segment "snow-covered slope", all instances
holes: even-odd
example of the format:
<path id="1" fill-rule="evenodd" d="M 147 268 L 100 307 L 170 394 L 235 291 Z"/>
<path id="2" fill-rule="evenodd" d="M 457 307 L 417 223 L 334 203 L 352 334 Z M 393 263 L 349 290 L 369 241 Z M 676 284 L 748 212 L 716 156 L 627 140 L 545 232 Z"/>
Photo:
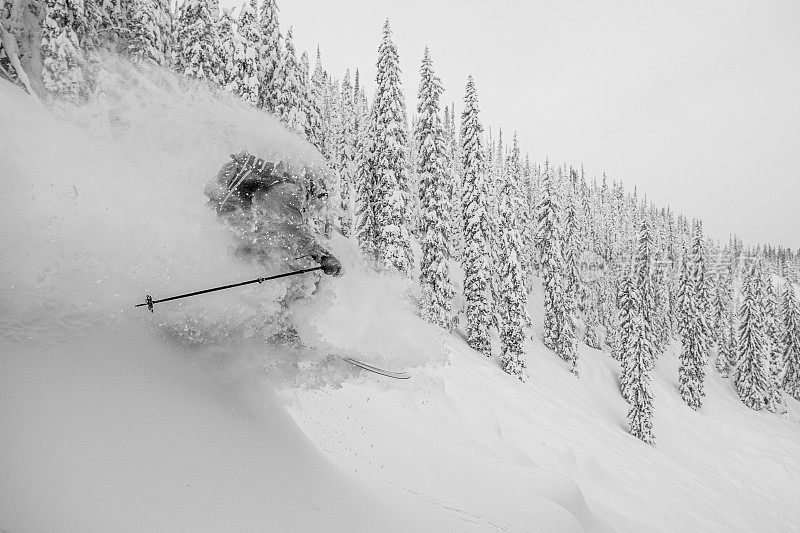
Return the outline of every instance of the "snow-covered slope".
<path id="1" fill-rule="evenodd" d="M 738 402 L 729 384 L 710 372 L 707 403 L 698 414 L 683 406 L 676 392 L 676 354 L 662 356 L 656 369 L 656 447 L 647 446 L 626 434 L 626 407 L 617 390 L 618 365 L 604 353 L 583 349 L 578 381 L 537 341 L 528 342 L 529 383 L 522 384 L 467 348 L 459 337 L 441 334 L 416 318 L 401 280 L 368 274 L 359 267 L 352 244 L 339 237 L 332 244 L 345 262 L 346 276 L 324 280 L 315 296 L 292 307 L 289 316 L 307 349 L 280 348 L 264 344 L 284 283 L 250 286 L 161 306 L 154 315 L 132 307 L 148 292 L 163 296 L 262 275 L 230 254 L 230 238 L 204 203 L 203 185 L 228 155 L 244 147 L 267 157 L 314 160 L 314 151 L 268 118 L 243 104 L 156 72 L 140 74 L 121 64 L 110 64 L 105 99 L 78 109 L 45 110 L 10 85 L 0 83 L 0 173 L 4 192 L 0 218 L 0 529 L 13 530 L 442 530 L 649 531 L 654 530 L 787 531 L 800 529 L 800 407 L 793 401 L 788 417 L 750 412 Z M 362 374 L 329 355 L 342 352 L 413 373 L 405 382 Z M 541 313 L 535 297 L 531 310 L 538 324 Z"/>
<path id="2" fill-rule="evenodd" d="M 656 448 L 645 445 L 627 433 L 626 404 L 617 391 L 619 365 L 603 352 L 583 348 L 579 381 L 538 342 L 528 342 L 527 359 L 532 376 L 525 385 L 505 375 L 493 364 L 458 342 L 449 342 L 450 364 L 419 369 L 407 389 L 365 377 L 336 390 L 292 391 L 291 411 L 307 435 L 343 467 L 365 470 L 457 513 L 466 521 L 480 524 L 486 529 L 526 530 L 539 522 L 559 524 L 558 530 L 599 530 L 607 524 L 618 531 L 796 531 L 800 526 L 800 428 L 797 417 L 800 405 L 792 400 L 789 418 L 748 411 L 741 405 L 729 383 L 712 374 L 709 379 L 706 402 L 698 414 L 684 405 L 677 392 L 677 353 L 669 352 L 659 360 L 654 388 Z"/>

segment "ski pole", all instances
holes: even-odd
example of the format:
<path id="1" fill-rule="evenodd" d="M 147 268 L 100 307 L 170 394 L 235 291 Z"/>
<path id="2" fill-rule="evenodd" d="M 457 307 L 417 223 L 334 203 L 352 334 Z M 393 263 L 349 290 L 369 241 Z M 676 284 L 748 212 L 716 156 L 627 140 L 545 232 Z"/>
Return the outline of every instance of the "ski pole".
<path id="1" fill-rule="evenodd" d="M 154 312 L 153 306 L 158 303 L 184 298 L 207 293 L 218 291 L 254 283 L 261 283 L 266 281 L 305 273 L 323 269 L 320 265 L 316 267 L 309 268 L 266 277 L 262 277 L 247 281 L 207 289 L 179 295 L 161 299 L 153 300 L 152 296 L 148 294 L 145 302 L 135 305 L 135 307 L 147 306 L 150 311 Z"/>

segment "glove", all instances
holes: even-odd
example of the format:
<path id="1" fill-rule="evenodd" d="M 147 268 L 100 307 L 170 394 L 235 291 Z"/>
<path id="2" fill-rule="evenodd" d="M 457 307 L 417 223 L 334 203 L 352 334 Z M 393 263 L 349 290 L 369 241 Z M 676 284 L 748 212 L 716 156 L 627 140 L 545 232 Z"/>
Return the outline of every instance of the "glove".
<path id="1" fill-rule="evenodd" d="M 320 265 L 324 274 L 333 276 L 338 277 L 342 275 L 343 271 L 341 264 L 334 256 L 330 255 L 326 255 L 321 258 Z"/>

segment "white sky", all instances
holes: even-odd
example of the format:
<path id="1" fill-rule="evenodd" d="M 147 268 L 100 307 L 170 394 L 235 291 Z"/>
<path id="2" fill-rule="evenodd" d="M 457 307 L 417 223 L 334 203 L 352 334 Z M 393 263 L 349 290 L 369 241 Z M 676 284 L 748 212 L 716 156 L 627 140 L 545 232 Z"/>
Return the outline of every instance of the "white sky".
<path id="1" fill-rule="evenodd" d="M 568 2 L 557 0 L 529 1 L 493 0 L 279 0 L 281 31 L 293 25 L 297 50 L 308 50 L 312 63 L 319 43 L 325 68 L 339 78 L 347 67 L 358 67 L 371 92 L 383 19 L 390 18 L 403 72 L 404 89 L 410 110 L 415 108 L 419 66 L 425 45 L 430 47 L 434 65 L 446 88 L 445 101 L 455 101 L 459 114 L 467 74 L 475 76 L 485 127 L 503 127 L 504 135 L 518 129 L 521 144 L 535 159 L 584 165 L 589 176 L 606 171 L 611 179 L 622 179 L 629 189 L 636 185 L 658 204 L 704 219 L 707 232 L 725 239 L 733 231 L 749 242 L 768 241 L 800 248 L 800 2 L 793 0 L 746 1 L 722 0 L 651 2 L 628 0 Z M 231 0 L 222 0 L 222 5 L 239 5 Z"/>

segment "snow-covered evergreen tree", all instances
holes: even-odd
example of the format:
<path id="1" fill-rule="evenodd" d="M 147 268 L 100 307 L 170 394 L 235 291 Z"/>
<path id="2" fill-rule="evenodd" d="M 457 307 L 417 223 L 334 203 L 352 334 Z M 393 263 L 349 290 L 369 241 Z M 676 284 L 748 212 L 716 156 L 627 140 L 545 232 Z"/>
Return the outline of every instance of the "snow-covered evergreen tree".
<path id="1" fill-rule="evenodd" d="M 437 173 L 443 173 L 445 161 L 444 130 L 441 120 L 439 99 L 443 90 L 439 77 L 435 73 L 428 49 L 426 46 L 420 70 L 421 79 L 418 91 L 417 110 L 418 116 L 414 126 L 414 136 L 416 152 L 416 171 L 419 177 L 419 187 L 420 205 L 425 211 L 426 200 L 431 201 L 433 188 L 437 180 Z M 426 227 L 429 219 L 422 212 L 419 223 L 420 234 L 425 235 Z"/>
<path id="2" fill-rule="evenodd" d="M 340 179 L 340 194 L 341 198 L 340 213 L 340 226 L 344 236 L 348 236 L 352 233 L 353 219 L 353 209 L 352 202 L 355 174 L 357 132 L 356 127 L 356 112 L 353 97 L 353 87 L 350 80 L 350 73 L 349 68 L 345 74 L 341 87 L 340 110 L 339 115 L 340 125 L 338 139 L 338 168 Z M 312 144 L 316 144 L 310 137 L 319 134 L 319 128 L 310 126 L 308 134 Z M 310 116 L 318 112 L 313 106 L 313 91 L 311 91 L 309 105 Z"/>
<path id="3" fill-rule="evenodd" d="M 641 345 L 652 369 L 659 354 L 658 347 L 658 315 L 657 289 L 653 280 L 653 261 L 655 253 L 655 246 L 650 222 L 645 218 L 641 223 L 636 253 L 635 257 L 637 278 L 637 286 L 639 293 L 643 330 L 642 334 Z"/>
<path id="4" fill-rule="evenodd" d="M 417 149 L 417 171 L 420 177 L 420 219 L 422 255 L 421 260 L 420 279 L 423 295 L 423 316 L 432 323 L 444 328 L 452 326 L 452 300 L 454 293 L 450 277 L 448 236 L 449 222 L 449 187 L 444 128 L 441 120 L 440 109 L 440 97 L 443 90 L 439 78 L 435 73 L 428 49 L 426 47 L 420 71 L 421 79 L 419 88 L 417 109 L 418 117 L 415 133 Z"/>
<path id="5" fill-rule="evenodd" d="M 324 151 L 324 134 L 323 111 L 324 93 L 326 85 L 326 75 L 322 67 L 321 54 L 318 46 L 316 56 L 315 67 L 308 82 L 307 129 L 306 134 L 309 140 L 322 154 Z M 352 95 L 346 100 L 343 94 L 343 101 L 351 102 L 354 106 Z M 355 142 L 355 132 L 353 135 L 353 142 Z M 355 108 L 353 108 L 351 113 L 355 113 Z"/>
<path id="6" fill-rule="evenodd" d="M 694 410 L 700 409 L 704 395 L 705 369 L 708 363 L 709 345 L 710 345 L 707 312 L 708 297 L 704 274 L 704 251 L 702 243 L 702 233 L 698 224 L 693 241 L 692 252 L 684 261 L 684 268 L 681 280 L 681 322 L 679 331 L 682 343 L 679 372 L 679 387 L 682 398 Z"/>
<path id="7" fill-rule="evenodd" d="M 342 110 L 339 80 L 328 77 L 326 87 L 324 114 L 325 137 L 327 142 L 322 153 L 325 159 L 334 171 L 333 182 L 332 200 L 337 209 L 328 209 L 323 219 L 324 234 L 330 236 L 336 216 L 336 212 L 341 204 L 341 188 L 339 168 L 340 154 L 339 154 L 342 125 L 341 116 Z"/>
<path id="8" fill-rule="evenodd" d="M 373 137 L 372 126 L 374 122 L 371 117 L 371 111 L 363 115 L 362 124 L 359 130 L 358 135 L 355 166 L 356 172 L 355 178 L 356 192 L 356 224 L 355 231 L 362 256 L 372 263 L 377 263 L 377 246 L 376 242 L 377 236 L 374 207 L 375 203 L 374 194 L 375 189 L 372 163 Z"/>
<path id="9" fill-rule="evenodd" d="M 129 28 L 130 36 L 127 45 L 127 51 L 133 61 L 144 63 L 152 63 L 164 66 L 165 58 L 163 52 L 163 47 L 160 41 L 160 31 L 157 18 L 157 6 L 153 0 L 134 0 L 132 4 L 132 16 Z"/>
<path id="10" fill-rule="evenodd" d="M 310 140 L 309 136 L 313 134 L 310 121 L 312 113 L 311 82 L 310 64 L 307 52 L 304 51 L 301 55 L 299 63 L 299 81 L 301 93 L 301 106 L 303 114 L 305 118 L 305 129 L 304 134 L 306 138 Z M 337 99 L 341 109 L 341 105 L 341 101 Z M 341 110 L 339 114 L 341 120 Z"/>
<path id="11" fill-rule="evenodd" d="M 539 200 L 536 210 L 537 214 L 537 230 L 535 242 L 540 273 L 544 289 L 544 325 L 543 338 L 545 346 L 555 351 L 560 334 L 560 328 L 559 317 L 563 315 L 561 310 L 562 282 L 562 261 L 561 253 L 562 249 L 561 210 L 557 187 L 551 175 L 552 171 L 548 160 L 546 160 L 541 181 L 541 188 Z"/>
<path id="12" fill-rule="evenodd" d="M 461 198 L 464 221 L 464 229 L 465 247 L 462 258 L 465 273 L 464 286 L 466 305 L 468 343 L 475 350 L 487 356 L 491 354 L 489 332 L 492 320 L 489 302 L 489 292 L 490 275 L 488 262 L 489 252 L 489 245 L 488 241 L 490 228 L 488 199 L 489 193 L 489 186 L 482 140 L 483 127 L 480 122 L 477 93 L 471 75 L 467 83 L 461 122 L 462 194 Z"/>
<path id="13" fill-rule="evenodd" d="M 327 140 L 325 136 L 327 132 L 325 117 L 325 106 L 327 95 L 327 75 L 323 68 L 320 50 L 318 46 L 314 70 L 310 80 L 309 95 L 310 102 L 309 105 L 311 114 L 308 123 L 310 132 L 309 140 L 322 154 L 326 153 Z"/>
<path id="14" fill-rule="evenodd" d="M 501 262 L 501 249 L 503 245 L 501 226 L 499 218 L 500 190 L 505 180 L 503 165 L 497 161 L 504 159 L 499 155 L 502 151 L 502 129 L 500 129 L 498 142 L 494 142 L 490 128 L 486 150 L 486 164 L 489 187 L 489 217 L 490 229 L 488 241 L 489 247 L 489 264 L 498 266 Z M 502 290 L 503 281 L 500 269 L 495 268 L 490 270 L 490 285 L 491 307 L 494 312 L 492 318 L 499 334 L 501 330 L 501 324 L 504 312 Z"/>
<path id="15" fill-rule="evenodd" d="M 260 46 L 259 53 L 260 57 L 258 62 L 260 78 L 259 83 L 259 99 L 258 106 L 274 113 L 277 105 L 278 94 L 281 89 L 280 83 L 276 76 L 282 58 L 280 44 L 281 38 L 276 0 L 263 0 L 259 14 L 259 22 Z"/>
<path id="16" fill-rule="evenodd" d="M 175 46 L 176 70 L 181 74 L 203 80 L 216 81 L 216 73 L 220 70 L 219 65 L 215 63 L 216 51 L 217 46 L 214 39 L 214 20 L 217 14 L 212 14 L 210 0 L 186 0 L 180 9 L 178 30 Z"/>
<path id="17" fill-rule="evenodd" d="M 623 397 L 631 403 L 635 395 L 640 372 L 652 372 L 658 353 L 656 333 L 654 326 L 654 314 L 656 310 L 656 302 L 652 279 L 653 237 L 649 223 L 646 219 L 641 222 L 636 252 L 628 271 L 620 281 L 618 300 L 620 308 L 619 353 L 621 364 L 621 388 Z"/>
<path id="18" fill-rule="evenodd" d="M 129 24 L 133 17 L 134 6 L 132 1 L 124 2 L 120 0 L 83 0 L 85 23 L 78 33 L 79 41 L 84 51 L 90 56 L 95 52 L 101 50 L 117 51 L 126 49 L 126 43 L 130 36 Z M 166 8 L 165 13 L 169 13 L 169 6 L 165 6 L 159 0 L 158 4 L 161 9 Z"/>
<path id="19" fill-rule="evenodd" d="M 655 332 L 656 350 L 657 354 L 663 353 L 667 346 L 671 335 L 670 300 L 670 286 L 667 276 L 667 267 L 662 264 L 654 264 L 651 277 L 655 298 L 655 306 L 653 320 L 653 328 Z"/>
<path id="20" fill-rule="evenodd" d="M 181 66 L 181 58 L 179 52 L 179 38 L 183 31 L 183 25 L 186 20 L 184 13 L 187 6 L 186 2 L 181 3 L 176 1 L 174 12 L 171 13 L 172 28 L 171 51 L 171 55 L 169 59 L 169 65 L 173 71 L 180 72 Z M 84 0 L 91 2 L 98 2 L 102 0 Z"/>
<path id="21" fill-rule="evenodd" d="M 522 162 L 517 132 L 515 130 L 512 140 L 511 148 L 506 158 L 506 181 L 504 185 L 512 196 L 509 209 L 514 218 L 513 226 L 515 234 L 515 240 L 517 248 L 515 252 L 521 268 L 520 276 L 522 280 L 524 300 L 527 300 L 527 296 L 529 284 L 528 277 L 534 274 L 525 269 L 530 267 L 529 261 L 530 249 L 525 245 L 532 240 L 528 233 L 531 228 L 531 215 L 527 201 L 527 187 Z M 532 321 L 527 311 L 527 304 L 523 312 L 524 326 L 527 328 L 532 326 Z"/>
<path id="22" fill-rule="evenodd" d="M 630 374 L 635 377 L 631 387 L 629 402 L 631 406 L 627 416 L 631 434 L 648 444 L 654 444 L 653 425 L 653 397 L 650 374 L 646 367 L 645 356 L 641 353 L 637 353 L 629 360 Z"/>
<path id="23" fill-rule="evenodd" d="M 288 28 L 285 40 L 285 53 L 275 75 L 275 84 L 279 87 L 275 102 L 274 113 L 291 131 L 304 135 L 306 131 L 306 117 L 304 111 L 304 101 L 300 67 L 296 55 L 293 41 L 292 28 Z"/>
<path id="24" fill-rule="evenodd" d="M 42 83 L 47 90 L 65 99 L 76 102 L 85 98 L 88 92 L 85 59 L 78 40 L 78 34 L 83 24 L 84 3 L 80 0 L 47 0 L 45 17 L 42 26 L 41 48 L 42 62 Z"/>
<path id="25" fill-rule="evenodd" d="M 507 373 L 524 379 L 525 362 L 523 357 L 525 336 L 524 329 L 528 321 L 527 310 L 527 295 L 521 261 L 522 249 L 520 230 L 521 224 L 520 218 L 518 181 L 520 177 L 516 169 L 507 171 L 499 195 L 500 204 L 498 209 L 500 228 L 500 295 L 501 325 L 500 329 L 501 365 Z M 515 134 L 514 141 L 515 150 L 509 160 L 519 164 L 519 153 Z"/>
<path id="26" fill-rule="evenodd" d="M 448 180 L 451 186 L 448 192 L 451 207 L 449 215 L 450 227 L 448 232 L 450 248 L 452 257 L 460 261 L 464 247 L 462 205 L 460 200 L 461 196 L 461 163 L 460 148 L 456 129 L 456 113 L 453 105 L 445 107 L 445 131 Z"/>
<path id="27" fill-rule="evenodd" d="M 781 374 L 783 367 L 781 322 L 779 315 L 779 301 L 769 272 L 765 271 L 763 275 L 762 285 L 764 289 L 764 313 L 769 360 L 769 388 L 766 408 L 774 413 L 783 403 L 781 388 Z"/>
<path id="28" fill-rule="evenodd" d="M 35 95 L 30 79 L 41 69 L 41 52 L 43 21 L 45 6 L 45 0 L 1 0 L 0 5 L 0 79 L 5 79 L 21 87 L 29 94 Z"/>
<path id="29" fill-rule="evenodd" d="M 322 86 L 322 137 L 324 141 L 321 152 L 328 161 L 334 161 L 338 159 L 337 152 L 339 145 L 339 124 L 338 120 L 340 109 L 339 103 L 340 95 L 340 91 L 337 80 L 325 73 Z"/>
<path id="30" fill-rule="evenodd" d="M 116 39 L 119 35 L 117 31 L 114 31 L 114 24 L 112 24 L 112 10 L 114 7 L 112 3 L 105 0 L 83 0 L 83 12 L 85 24 L 80 33 L 79 37 L 79 41 L 84 51 L 88 55 L 105 47 L 113 38 L 116 45 Z M 115 17 L 115 22 L 122 23 L 121 17 Z M 131 19 L 133 15 L 133 2 L 131 2 Z M 107 47 L 116 50 L 117 46 L 111 47 Z M 123 29 L 121 25 L 117 29 Z"/>
<path id="31" fill-rule="evenodd" d="M 587 309 L 585 317 L 585 332 L 584 341 L 586 345 L 594 349 L 600 350 L 602 347 L 599 331 L 599 309 L 600 305 L 598 301 L 599 285 L 595 283 L 586 288 L 586 292 L 588 301 Z"/>
<path id="32" fill-rule="evenodd" d="M 641 340 L 642 321 L 641 317 L 640 298 L 637 287 L 637 278 L 633 265 L 623 266 L 626 270 L 619 280 L 616 299 L 619 306 L 619 312 L 616 345 L 617 357 L 621 364 L 620 383 L 620 391 L 623 398 L 630 402 L 631 393 L 634 377 L 628 368 L 629 360 L 640 353 L 639 347 Z"/>
<path id="33" fill-rule="evenodd" d="M 766 336 L 766 326 L 763 314 L 764 308 L 763 304 L 764 292 L 760 264 L 756 262 L 749 271 L 743 285 L 743 297 L 739 313 L 739 328 L 737 346 L 738 362 L 735 369 L 734 382 L 738 394 L 743 403 L 752 409 L 759 410 L 766 406 L 768 400 L 770 384 L 768 343 Z"/>
<path id="34" fill-rule="evenodd" d="M 19 59 L 19 52 L 18 45 L 14 36 L 7 31 L 3 23 L 6 17 L 1 5 L 0 8 L 0 79 L 5 79 L 14 84 L 25 86 L 21 81 L 21 76 L 26 75 Z"/>
<path id="35" fill-rule="evenodd" d="M 570 199 L 567 203 L 566 216 L 563 235 L 562 262 L 562 283 L 557 320 L 559 327 L 558 337 L 556 345 L 556 353 L 563 359 L 571 363 L 573 373 L 577 374 L 577 325 L 578 299 L 581 288 L 578 269 L 579 251 L 579 231 L 574 203 Z"/>
<path id="36" fill-rule="evenodd" d="M 514 179 L 516 192 L 515 207 L 517 213 L 520 236 L 521 254 L 519 258 L 522 269 L 526 292 L 530 292 L 531 280 L 534 275 L 532 260 L 531 261 L 533 240 L 535 232 L 535 221 L 534 217 L 530 183 L 531 177 L 530 160 L 523 161 L 516 130 L 513 137 L 511 150 L 508 162 L 508 172 Z M 526 319 L 530 324 L 530 316 Z"/>
<path id="37" fill-rule="evenodd" d="M 717 343 L 717 356 L 715 364 L 715 368 L 721 376 L 728 377 L 731 367 L 735 362 L 735 339 L 733 324 L 734 307 L 733 294 L 733 280 L 731 270 L 727 268 L 721 271 L 717 279 L 715 297 L 715 306 L 717 313 L 714 330 Z"/>
<path id="38" fill-rule="evenodd" d="M 354 110 L 353 114 L 354 124 L 354 131 L 357 135 L 365 128 L 369 112 L 364 90 L 360 80 L 360 74 L 358 69 L 356 69 L 354 77 L 352 101 Z"/>
<path id="39" fill-rule="evenodd" d="M 170 0 L 155 0 L 156 4 L 156 23 L 159 35 L 160 52 L 162 56 L 162 66 L 171 67 L 172 53 L 174 38 L 173 17 Z"/>
<path id="40" fill-rule="evenodd" d="M 239 58 L 244 52 L 244 44 L 236 22 L 233 18 L 230 10 L 225 9 L 215 25 L 216 55 L 218 59 L 219 70 L 216 76 L 218 83 L 228 92 L 239 95 L 242 84 L 237 66 Z"/>
<path id="41" fill-rule="evenodd" d="M 375 175 L 375 214 L 378 254 L 383 267 L 408 273 L 413 265 L 410 236 L 406 223 L 408 215 L 408 193 L 409 169 L 407 159 L 408 136 L 404 100 L 401 85 L 398 53 L 391 37 L 391 28 L 387 19 L 383 29 L 383 37 L 379 49 L 376 82 L 377 89 L 373 113 L 374 125 L 373 171 Z"/>
<path id="42" fill-rule="evenodd" d="M 239 14 L 237 27 L 240 38 L 235 59 L 236 76 L 238 84 L 238 93 L 243 100 L 254 106 L 259 104 L 261 75 L 260 68 L 260 33 L 259 22 L 257 14 L 258 8 L 256 0 L 246 0 L 242 5 Z"/>
<path id="43" fill-rule="evenodd" d="M 732 282 L 728 270 L 723 267 L 718 269 L 714 274 L 710 297 L 712 302 L 711 308 L 712 312 L 709 316 L 709 327 L 711 340 L 719 345 L 721 341 L 727 320 L 726 312 L 728 309 L 732 292 L 726 290 L 728 285 L 729 280 Z M 732 284 L 731 282 L 730 287 L 732 290 Z M 712 273 L 710 272 L 710 278 Z"/>
<path id="44" fill-rule="evenodd" d="M 532 164 L 529 155 L 526 154 L 525 164 L 523 166 L 523 172 L 525 176 L 528 187 L 528 194 L 529 200 L 528 204 L 530 212 L 530 221 L 528 229 L 529 233 L 526 246 L 528 253 L 528 261 L 530 265 L 530 269 L 532 273 L 540 273 L 538 230 L 538 210 L 540 202 L 541 192 L 541 183 L 543 170 L 541 166 Z M 533 277 L 528 277 L 527 292 L 531 292 L 533 288 Z"/>
<path id="45" fill-rule="evenodd" d="M 408 226 L 412 234 L 417 236 L 418 240 L 422 238 L 421 202 L 421 177 L 418 171 L 418 167 L 419 149 L 416 134 L 420 117 L 414 114 L 411 120 L 409 139 L 407 150 L 407 160 L 409 167 L 409 190 L 411 194 L 408 205 Z"/>
<path id="46" fill-rule="evenodd" d="M 800 401 L 800 306 L 795 288 L 792 283 L 788 282 L 784 286 L 782 311 L 783 333 L 782 346 L 783 354 L 782 387 L 788 394 Z"/>
<path id="47" fill-rule="evenodd" d="M 620 313 L 619 350 L 622 367 L 620 386 L 622 395 L 629 403 L 631 407 L 627 415 L 631 434 L 649 444 L 654 444 L 653 427 L 653 396 L 650 383 L 650 374 L 652 370 L 652 361 L 645 346 L 644 333 L 645 328 L 641 308 L 641 294 L 639 286 L 639 278 L 635 268 L 632 264 L 620 279 L 618 296 Z"/>

